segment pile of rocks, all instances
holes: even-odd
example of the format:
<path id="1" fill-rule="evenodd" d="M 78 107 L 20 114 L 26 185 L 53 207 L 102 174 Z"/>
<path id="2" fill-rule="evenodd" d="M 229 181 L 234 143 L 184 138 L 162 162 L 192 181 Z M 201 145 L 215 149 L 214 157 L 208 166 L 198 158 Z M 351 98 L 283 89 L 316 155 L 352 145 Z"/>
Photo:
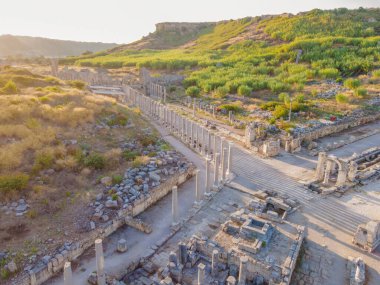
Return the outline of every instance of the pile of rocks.
<path id="1" fill-rule="evenodd" d="M 117 210 L 121 208 L 126 209 L 133 205 L 136 200 L 143 198 L 148 198 L 152 189 L 159 186 L 163 182 L 173 175 L 185 173 L 191 164 L 187 161 L 175 151 L 159 151 L 156 156 L 150 158 L 148 164 L 139 167 L 127 169 L 124 174 L 123 180 L 118 184 L 111 186 L 112 178 L 108 177 L 104 177 L 101 181 L 105 185 L 103 192 L 96 197 L 96 202 L 90 204 L 90 206 L 94 208 L 95 212 L 92 219 L 94 221 L 107 222 L 110 218 L 112 211 Z M 90 225 L 91 229 L 95 229 L 95 223 L 93 222 Z"/>
<path id="2" fill-rule="evenodd" d="M 24 199 L 20 199 L 18 202 L 14 202 L 2 204 L 0 202 L 0 209 L 7 215 L 11 215 L 9 214 L 15 213 L 16 216 L 21 216 L 25 215 L 30 207 L 26 202 Z"/>

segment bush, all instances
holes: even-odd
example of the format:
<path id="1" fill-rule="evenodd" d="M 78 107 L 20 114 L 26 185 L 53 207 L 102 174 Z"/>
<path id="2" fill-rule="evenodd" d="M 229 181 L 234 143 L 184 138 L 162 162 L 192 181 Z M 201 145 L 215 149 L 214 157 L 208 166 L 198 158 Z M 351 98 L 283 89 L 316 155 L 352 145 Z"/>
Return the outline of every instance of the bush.
<path id="1" fill-rule="evenodd" d="M 277 105 L 274 110 L 273 112 L 273 116 L 277 119 L 281 118 L 285 118 L 288 114 L 289 113 L 288 109 L 284 106 L 280 105 Z"/>
<path id="2" fill-rule="evenodd" d="M 132 167 L 137 168 L 143 165 L 146 165 L 150 160 L 150 158 L 146 156 L 138 156 L 133 160 L 132 165 Z"/>
<path id="3" fill-rule="evenodd" d="M 119 184 L 123 181 L 123 177 L 120 175 L 113 175 L 112 178 L 112 184 Z"/>
<path id="4" fill-rule="evenodd" d="M 11 80 L 9 80 L 1 90 L 1 93 L 9 95 L 16 94 L 18 93 L 18 89 L 15 83 Z"/>
<path id="5" fill-rule="evenodd" d="M 78 80 L 70 80 L 72 81 L 68 81 L 68 85 L 71 87 L 76 88 L 80 90 L 83 90 L 85 88 L 86 84 L 85 82 Z"/>
<path id="6" fill-rule="evenodd" d="M 237 89 L 238 95 L 245 96 L 250 96 L 252 92 L 252 88 L 248 87 L 250 86 L 245 85 L 241 85 L 240 87 L 239 85 L 238 91 Z"/>
<path id="7" fill-rule="evenodd" d="M 304 95 L 303 94 L 299 94 L 295 97 L 295 101 L 298 103 L 304 103 L 305 99 Z"/>
<path id="8" fill-rule="evenodd" d="M 373 75 L 374 78 L 380 78 L 380 69 L 378 70 L 374 70 L 372 75 Z"/>
<path id="9" fill-rule="evenodd" d="M 322 78 L 327 79 L 334 79 L 338 77 L 339 75 L 339 71 L 337 69 L 333 68 L 327 68 L 319 70 L 319 74 L 320 74 Z"/>
<path id="10" fill-rule="evenodd" d="M 52 166 L 54 162 L 54 157 L 52 153 L 53 152 L 49 152 L 45 151 L 46 152 L 38 152 L 35 157 L 33 168 L 33 171 L 36 172 L 41 171 L 39 170 L 46 169 L 52 167 Z"/>
<path id="11" fill-rule="evenodd" d="M 138 152 L 134 151 L 125 150 L 123 153 L 123 158 L 127 161 L 133 161 L 139 154 Z"/>
<path id="12" fill-rule="evenodd" d="M 107 121 L 107 125 L 111 127 L 114 126 L 123 126 L 127 125 L 128 121 L 128 116 L 124 114 L 116 114 L 118 115 L 114 115 Z"/>
<path id="13" fill-rule="evenodd" d="M 284 92 L 280 93 L 278 96 L 278 100 L 281 102 L 287 102 L 289 99 L 289 94 Z"/>
<path id="14" fill-rule="evenodd" d="M 105 159 L 102 155 L 95 153 L 84 158 L 84 165 L 87 167 L 91 167 L 91 168 L 99 170 L 104 168 L 106 163 L 105 160 Z"/>
<path id="15" fill-rule="evenodd" d="M 115 168 L 119 166 L 120 164 L 120 159 L 122 156 L 122 150 L 119 148 L 114 148 L 109 150 L 104 154 L 104 156 L 106 161 L 107 167 L 111 168 Z"/>
<path id="16" fill-rule="evenodd" d="M 344 104 L 348 102 L 349 101 L 347 96 L 344 96 L 346 95 L 339 93 L 341 94 L 337 94 L 336 97 L 336 102 L 340 104 Z"/>
<path id="17" fill-rule="evenodd" d="M 280 105 L 280 103 L 272 101 L 271 101 L 261 104 L 260 108 L 264 110 L 266 110 L 273 111 L 274 110 L 276 106 Z"/>
<path id="18" fill-rule="evenodd" d="M 363 97 L 367 95 L 367 90 L 363 88 L 357 88 L 354 92 L 355 96 L 359 97 Z"/>
<path id="19" fill-rule="evenodd" d="M 229 89 L 228 88 L 224 86 L 221 86 L 219 87 L 215 90 L 213 95 L 215 96 L 213 97 L 220 98 L 225 98 L 229 91 Z"/>
<path id="20" fill-rule="evenodd" d="M 186 95 L 193 97 L 196 97 L 200 95 L 200 88 L 196 86 L 190 86 L 192 87 L 188 87 L 186 90 Z"/>
<path id="21" fill-rule="evenodd" d="M 1 175 L 0 178 L 0 192 L 4 195 L 8 193 L 10 193 L 14 191 L 19 191 L 24 189 L 27 187 L 29 180 L 29 176 L 25 174 L 19 173 L 15 173 L 17 174 Z"/>
<path id="22" fill-rule="evenodd" d="M 230 104 L 224 104 L 226 105 L 221 105 L 220 108 L 227 111 L 232 111 L 236 113 L 241 112 L 242 110 L 242 108 L 238 106 Z"/>
<path id="23" fill-rule="evenodd" d="M 344 82 L 344 86 L 347 88 L 351 89 L 355 89 L 359 87 L 361 85 L 360 80 L 356 79 L 348 78 L 350 79 L 345 80 Z"/>

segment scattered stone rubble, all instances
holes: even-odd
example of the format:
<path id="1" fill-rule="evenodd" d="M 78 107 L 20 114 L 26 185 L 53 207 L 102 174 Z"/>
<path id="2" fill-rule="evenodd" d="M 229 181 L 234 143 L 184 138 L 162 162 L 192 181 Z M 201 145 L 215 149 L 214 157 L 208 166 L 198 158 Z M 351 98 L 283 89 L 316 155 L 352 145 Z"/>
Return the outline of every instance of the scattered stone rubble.
<path id="1" fill-rule="evenodd" d="M 3 203 L 5 204 L 0 203 L 0 210 L 6 215 L 15 214 L 15 216 L 20 217 L 26 214 L 30 208 L 29 204 L 24 200 L 26 199 L 21 199 L 17 202 Z"/>
<path id="2" fill-rule="evenodd" d="M 95 211 L 92 218 L 92 223 L 97 223 L 106 222 L 115 215 L 119 209 L 131 209 L 136 202 L 150 197 L 150 193 L 154 188 L 159 186 L 173 175 L 185 173 L 192 165 L 185 158 L 175 151 L 158 151 L 156 156 L 152 157 L 147 165 L 143 165 L 139 167 L 127 169 L 124 174 L 123 180 L 118 184 L 110 186 L 112 182 L 112 177 L 103 177 L 100 182 L 105 185 L 103 193 L 99 194 L 94 202 L 90 205 Z"/>

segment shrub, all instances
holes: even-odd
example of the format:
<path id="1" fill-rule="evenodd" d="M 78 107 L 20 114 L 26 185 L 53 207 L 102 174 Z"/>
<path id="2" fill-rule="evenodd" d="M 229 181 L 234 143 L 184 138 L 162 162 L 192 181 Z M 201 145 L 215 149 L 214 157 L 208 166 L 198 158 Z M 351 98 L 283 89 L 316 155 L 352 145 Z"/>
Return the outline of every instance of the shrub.
<path id="1" fill-rule="evenodd" d="M 363 88 L 357 88 L 354 92 L 355 96 L 359 97 L 363 97 L 367 95 L 367 90 Z"/>
<path id="2" fill-rule="evenodd" d="M 145 156 L 137 156 L 133 161 L 132 163 L 132 167 L 137 168 L 143 165 L 146 165 L 149 161 L 150 160 L 149 157 Z"/>
<path id="3" fill-rule="evenodd" d="M 54 159 L 52 152 L 48 151 L 41 151 L 36 154 L 33 167 L 33 171 L 36 172 L 40 171 L 40 170 L 49 168 L 53 165 Z"/>
<path id="4" fill-rule="evenodd" d="M 115 148 L 108 150 L 104 155 L 106 161 L 107 167 L 113 168 L 118 167 L 120 163 L 120 159 L 122 156 L 122 150 L 119 148 Z"/>
<path id="5" fill-rule="evenodd" d="M 299 103 L 304 103 L 305 99 L 304 95 L 303 94 L 299 94 L 295 97 L 295 101 Z"/>
<path id="6" fill-rule="evenodd" d="M 85 82 L 78 80 L 70 80 L 72 81 L 68 81 L 68 85 L 71 87 L 76 88 L 80 90 L 83 90 L 85 88 L 86 84 Z"/>
<path id="7" fill-rule="evenodd" d="M 15 83 L 11 80 L 9 80 L 1 90 L 1 93 L 9 95 L 16 94 L 18 93 L 18 89 Z"/>
<path id="8" fill-rule="evenodd" d="M 154 145 L 156 143 L 157 139 L 155 136 L 151 135 L 142 135 L 138 136 L 138 139 L 142 145 L 142 146 L 146 147 L 150 145 Z"/>
<path id="9" fill-rule="evenodd" d="M 285 106 L 279 105 L 277 105 L 274 110 L 273 112 L 273 116 L 277 119 L 281 118 L 285 118 L 288 114 L 288 110 Z"/>
<path id="10" fill-rule="evenodd" d="M 336 102 L 340 104 L 344 104 L 348 102 L 348 97 L 343 94 L 340 93 L 336 95 Z"/>
<path id="11" fill-rule="evenodd" d="M 214 97 L 219 98 L 225 98 L 229 91 L 229 89 L 228 88 L 224 86 L 222 86 L 218 87 L 213 93 Z"/>
<path id="12" fill-rule="evenodd" d="M 140 154 L 138 153 L 139 152 L 126 150 L 122 152 L 124 153 L 122 154 L 124 159 L 127 161 L 132 161 Z"/>
<path id="13" fill-rule="evenodd" d="M 284 92 L 283 92 L 279 94 L 278 97 L 279 101 L 281 102 L 285 102 L 289 100 L 289 94 Z"/>
<path id="14" fill-rule="evenodd" d="M 344 86 L 350 89 L 355 89 L 359 87 L 361 85 L 360 80 L 356 79 L 348 78 L 350 79 L 345 80 L 344 82 Z"/>
<path id="15" fill-rule="evenodd" d="M 261 104 L 260 108 L 264 110 L 267 110 L 272 111 L 276 108 L 275 107 L 279 105 L 280 103 L 272 101 L 271 101 Z"/>
<path id="16" fill-rule="evenodd" d="M 91 168 L 99 170 L 104 168 L 105 166 L 105 158 L 101 155 L 97 153 L 94 153 L 84 158 L 84 165 L 87 167 L 91 167 Z"/>
<path id="17" fill-rule="evenodd" d="M 2 175 L 0 177 L 0 191 L 3 195 L 4 194 L 10 193 L 14 191 L 19 191 L 24 189 L 27 187 L 29 180 L 29 176 L 25 174 L 19 173 L 14 173 L 16 174 Z"/>
<path id="18" fill-rule="evenodd" d="M 241 112 L 242 110 L 242 108 L 238 106 L 230 104 L 224 104 L 226 105 L 221 105 L 220 108 L 227 111 L 232 111 L 236 113 Z"/>
<path id="19" fill-rule="evenodd" d="M 200 95 L 200 88 L 196 86 L 191 86 L 187 88 L 186 91 L 186 95 L 193 97 L 196 97 Z"/>
<path id="20" fill-rule="evenodd" d="M 322 78 L 327 79 L 334 79 L 338 77 L 339 75 L 339 71 L 337 69 L 333 68 L 327 68 L 319 70 L 319 74 L 320 74 Z"/>
<path id="21" fill-rule="evenodd" d="M 107 125 L 111 127 L 114 126 L 118 125 L 119 126 L 123 126 L 127 125 L 128 121 L 128 116 L 125 114 L 118 114 L 113 116 L 107 121 Z"/>
<path id="22" fill-rule="evenodd" d="M 238 95 L 245 96 L 250 96 L 252 92 L 252 88 L 248 87 L 250 86 L 245 85 L 241 85 L 240 87 L 239 85 L 238 91 L 237 89 Z"/>
<path id="23" fill-rule="evenodd" d="M 123 181 L 123 177 L 120 175 L 113 175 L 112 178 L 112 184 L 119 184 Z"/>
<path id="24" fill-rule="evenodd" d="M 380 69 L 376 70 L 374 70 L 373 73 L 373 77 L 376 78 L 380 78 Z"/>

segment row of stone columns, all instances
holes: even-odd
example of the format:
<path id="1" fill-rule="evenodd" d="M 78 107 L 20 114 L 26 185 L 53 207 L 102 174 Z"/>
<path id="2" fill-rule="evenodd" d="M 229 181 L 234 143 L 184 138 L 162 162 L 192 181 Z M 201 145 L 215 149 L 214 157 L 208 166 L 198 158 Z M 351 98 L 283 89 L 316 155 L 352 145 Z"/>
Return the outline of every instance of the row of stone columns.
<path id="1" fill-rule="evenodd" d="M 212 156 L 218 151 L 222 157 L 223 155 L 223 147 L 222 147 L 224 139 L 213 133 L 203 126 L 171 110 L 165 105 L 152 99 L 140 92 L 128 86 L 124 86 L 124 90 L 126 94 L 121 99 L 122 102 L 132 104 L 137 106 L 145 113 L 157 119 L 173 133 L 178 135 L 183 141 L 189 143 L 192 148 L 203 155 L 208 155 Z M 215 141 L 220 140 L 221 146 L 219 151 Z M 214 143 L 212 146 L 212 137 L 214 137 Z M 228 155 L 232 155 L 230 151 Z"/>

